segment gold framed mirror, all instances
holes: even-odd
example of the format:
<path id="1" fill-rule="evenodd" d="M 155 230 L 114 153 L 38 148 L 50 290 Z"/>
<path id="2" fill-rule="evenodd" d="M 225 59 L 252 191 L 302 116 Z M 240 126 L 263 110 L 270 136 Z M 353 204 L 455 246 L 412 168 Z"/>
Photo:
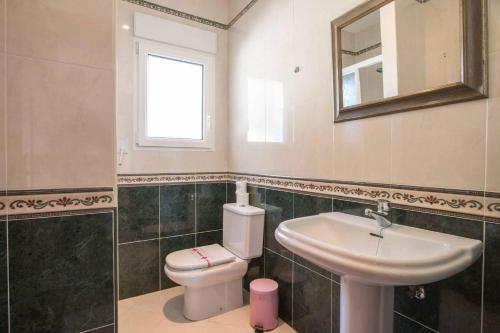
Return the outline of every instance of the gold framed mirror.
<path id="1" fill-rule="evenodd" d="M 335 110 L 335 122 L 340 122 L 478 99 L 487 97 L 486 5 L 484 0 L 370 0 L 331 22 Z"/>

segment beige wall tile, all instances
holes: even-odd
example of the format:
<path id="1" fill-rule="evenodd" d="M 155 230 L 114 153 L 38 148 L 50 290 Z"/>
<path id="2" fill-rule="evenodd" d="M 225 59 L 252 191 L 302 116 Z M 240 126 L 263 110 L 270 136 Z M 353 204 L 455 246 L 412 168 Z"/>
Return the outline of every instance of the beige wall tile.
<path id="1" fill-rule="evenodd" d="M 7 47 L 9 53 L 31 57 L 53 60 L 107 69 L 113 69 L 113 21 L 114 13 L 113 0 L 92 0 L 78 1 L 56 0 L 16 0 L 7 2 Z"/>
<path id="2" fill-rule="evenodd" d="M 390 117 L 378 117 L 336 124 L 334 128 L 334 174 L 336 180 L 340 180 L 383 183 L 387 184 L 391 182 L 391 121 Z"/>
<path id="3" fill-rule="evenodd" d="M 500 192 L 500 51 L 490 54 L 489 62 L 490 74 L 490 98 L 488 102 L 487 149 L 486 190 L 491 191 Z"/>
<path id="4" fill-rule="evenodd" d="M 500 1 L 496 0 L 488 0 L 488 20 L 489 48 L 490 52 L 500 51 L 500 14 L 499 16 L 500 10 Z"/>
<path id="5" fill-rule="evenodd" d="M 230 119 L 229 139 L 230 143 L 229 164 L 231 171 L 258 173 L 269 173 L 298 176 L 314 176 L 346 180 L 483 190 L 485 181 L 485 157 L 487 100 L 463 103 L 332 125 L 332 114 L 327 111 L 332 110 L 330 21 L 358 5 L 362 1 L 296 0 L 292 1 L 259 1 L 230 31 L 229 55 Z M 246 83 L 248 78 L 259 74 L 266 78 L 278 78 L 286 86 L 285 103 L 288 107 L 290 127 L 286 127 L 292 139 L 282 144 L 248 143 L 246 139 L 247 119 Z M 490 50 L 497 48 L 499 16 L 493 14 L 500 1 L 490 0 Z M 497 95 L 497 67 L 493 61 L 490 65 L 490 94 Z M 288 75 L 295 66 L 301 66 L 301 73 Z"/>
<path id="6" fill-rule="evenodd" d="M 489 78 L 488 76 L 489 84 L 489 94 L 488 94 L 490 98 L 496 98 L 500 97 L 500 50 L 497 52 L 491 52 L 488 57 L 489 63 L 488 62 L 489 72 Z"/>
<path id="7" fill-rule="evenodd" d="M 259 1 L 238 23 L 230 32 L 229 73 L 230 96 L 229 103 L 230 113 L 229 166 L 230 170 L 252 173 L 275 174 L 294 176 L 296 164 L 300 158 L 294 150 L 295 141 L 294 132 L 295 125 L 294 86 L 292 81 L 293 71 L 291 36 L 292 26 L 292 11 L 291 2 L 284 0 Z M 272 140 L 261 136 L 260 139 L 248 138 L 249 129 L 252 130 L 249 119 L 254 112 L 265 111 L 264 95 L 257 99 L 251 96 L 251 87 L 260 87 L 264 90 L 266 85 L 281 87 L 274 97 L 282 102 L 283 112 L 281 116 L 276 116 L 273 124 L 267 122 L 262 118 L 256 129 L 267 128 L 267 134 L 283 134 L 280 140 Z M 270 108 L 266 111 L 268 115 L 277 114 L 276 110 Z M 256 102 L 262 102 L 257 108 L 251 105 Z"/>
<path id="8" fill-rule="evenodd" d="M 4 63 L 5 57 L 4 53 L 0 52 L 0 194 L 6 190 L 6 154 L 6 145 L 5 120 L 6 116 L 5 107 L 5 62 Z"/>
<path id="9" fill-rule="evenodd" d="M 293 18 L 293 37 L 291 70 L 297 65 L 301 71 L 291 76 L 293 84 L 294 125 L 294 154 L 298 157 L 295 163 L 295 175 L 303 177 L 328 178 L 334 178 L 333 143 L 333 97 L 332 93 L 333 85 L 331 66 L 330 28 L 328 23 L 331 18 L 331 12 L 332 4 L 327 1 L 302 1 L 294 1 Z M 317 24 L 321 21 L 325 24 Z"/>
<path id="10" fill-rule="evenodd" d="M 312 103 L 305 105 L 298 105 L 294 113 L 295 117 L 295 123 L 293 147 L 293 155 L 295 159 L 292 164 L 294 176 L 311 178 L 330 179 L 334 178 L 334 157 L 334 152 L 332 148 L 333 138 L 334 131 L 330 122 L 324 120 L 331 116 L 331 108 Z"/>
<path id="11" fill-rule="evenodd" d="M 500 97 L 489 100 L 488 108 L 488 126 L 487 161 L 487 166 L 486 173 L 487 171 L 486 184 L 486 191 L 500 192 Z"/>
<path id="12" fill-rule="evenodd" d="M 113 156 L 114 138 L 114 106 L 113 73 L 110 71 L 37 60 L 8 55 L 7 60 L 7 91 L 8 155 L 8 189 L 52 188 L 65 187 L 113 186 L 115 177 Z"/>
<path id="13" fill-rule="evenodd" d="M 485 173 L 486 107 L 486 100 L 477 101 L 446 106 L 413 112 L 400 113 L 392 117 L 392 183 L 399 184 L 435 187 L 483 190 Z"/>
<path id="14" fill-rule="evenodd" d="M 5 0 L 0 0 L 0 52 L 5 52 Z"/>

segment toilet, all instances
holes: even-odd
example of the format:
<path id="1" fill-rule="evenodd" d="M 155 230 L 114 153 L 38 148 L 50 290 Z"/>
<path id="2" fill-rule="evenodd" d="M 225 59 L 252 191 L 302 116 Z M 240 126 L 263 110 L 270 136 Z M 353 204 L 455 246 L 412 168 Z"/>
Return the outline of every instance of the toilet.
<path id="1" fill-rule="evenodd" d="M 242 280 L 247 271 L 249 259 L 261 257 L 263 249 L 264 217 L 265 210 L 251 206 L 242 206 L 235 203 L 223 205 L 223 246 L 216 244 L 181 250 L 167 254 L 164 269 L 165 273 L 171 280 L 184 287 L 184 317 L 194 321 L 204 319 L 235 309 L 243 305 L 243 299 Z"/>

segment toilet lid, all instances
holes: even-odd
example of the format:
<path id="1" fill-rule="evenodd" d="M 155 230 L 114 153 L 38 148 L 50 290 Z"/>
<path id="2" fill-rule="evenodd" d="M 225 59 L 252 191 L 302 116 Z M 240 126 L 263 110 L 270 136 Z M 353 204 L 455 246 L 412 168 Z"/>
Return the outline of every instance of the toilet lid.
<path id="1" fill-rule="evenodd" d="M 176 270 L 181 270 L 185 271 L 206 268 L 227 263 L 235 260 L 236 257 L 230 252 L 218 244 L 210 245 L 187 249 L 174 252 L 171 253 L 166 256 L 166 262 L 168 266 Z"/>

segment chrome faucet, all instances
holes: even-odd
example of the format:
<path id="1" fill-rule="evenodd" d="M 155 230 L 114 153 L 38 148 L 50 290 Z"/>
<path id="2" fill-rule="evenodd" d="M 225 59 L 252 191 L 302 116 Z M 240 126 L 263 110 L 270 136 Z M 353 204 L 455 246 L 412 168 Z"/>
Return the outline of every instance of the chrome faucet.
<path id="1" fill-rule="evenodd" d="M 371 209 L 365 209 L 365 215 L 372 218 L 376 220 L 379 227 L 384 228 L 391 227 L 392 223 L 387 217 L 389 216 L 390 210 L 390 205 L 389 201 L 383 200 L 378 200 L 377 203 L 377 210 L 376 212 Z"/>

